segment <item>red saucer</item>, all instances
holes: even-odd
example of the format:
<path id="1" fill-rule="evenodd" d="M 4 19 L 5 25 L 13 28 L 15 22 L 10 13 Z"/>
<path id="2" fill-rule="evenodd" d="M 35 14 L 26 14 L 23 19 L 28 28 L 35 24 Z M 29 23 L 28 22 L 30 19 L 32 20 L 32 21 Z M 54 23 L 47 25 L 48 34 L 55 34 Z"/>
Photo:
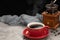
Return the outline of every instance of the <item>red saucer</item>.
<path id="1" fill-rule="evenodd" d="M 48 33 L 42 36 L 37 37 L 33 37 L 29 35 L 29 32 L 27 28 L 23 31 L 23 35 L 27 37 L 27 38 L 34 39 L 40 39 L 44 38 L 48 36 Z"/>

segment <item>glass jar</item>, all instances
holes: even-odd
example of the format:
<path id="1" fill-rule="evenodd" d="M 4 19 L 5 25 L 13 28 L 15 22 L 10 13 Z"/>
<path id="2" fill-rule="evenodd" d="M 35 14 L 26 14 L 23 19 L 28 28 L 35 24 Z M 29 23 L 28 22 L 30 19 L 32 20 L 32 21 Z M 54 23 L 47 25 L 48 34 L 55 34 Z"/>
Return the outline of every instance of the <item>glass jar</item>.
<path id="1" fill-rule="evenodd" d="M 51 14 L 52 14 L 58 11 L 58 5 L 56 4 L 48 4 L 44 7 L 46 7 L 46 11 Z"/>

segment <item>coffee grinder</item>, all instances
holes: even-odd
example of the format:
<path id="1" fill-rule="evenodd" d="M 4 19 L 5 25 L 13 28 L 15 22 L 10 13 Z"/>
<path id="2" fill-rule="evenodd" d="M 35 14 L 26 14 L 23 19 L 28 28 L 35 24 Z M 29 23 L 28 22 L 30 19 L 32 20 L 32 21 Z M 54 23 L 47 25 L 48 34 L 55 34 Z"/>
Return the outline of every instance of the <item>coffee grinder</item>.
<path id="1" fill-rule="evenodd" d="M 48 26 L 50 27 L 48 28 L 56 29 L 59 25 L 59 19 L 60 11 L 58 11 L 58 5 L 53 3 L 56 1 L 56 0 L 53 2 L 52 0 L 51 3 L 46 5 L 45 8 L 46 6 L 46 11 L 45 11 L 42 13 L 43 17 L 43 23 Z"/>

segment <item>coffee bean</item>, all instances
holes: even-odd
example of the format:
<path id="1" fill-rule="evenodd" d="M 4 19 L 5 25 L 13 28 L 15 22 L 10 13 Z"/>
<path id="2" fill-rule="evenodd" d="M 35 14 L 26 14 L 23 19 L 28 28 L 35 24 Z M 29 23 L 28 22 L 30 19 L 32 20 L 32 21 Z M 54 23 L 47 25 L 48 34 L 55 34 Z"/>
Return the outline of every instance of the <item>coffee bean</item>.
<path id="1" fill-rule="evenodd" d="M 58 30 L 55 31 L 58 32 Z"/>
<path id="2" fill-rule="evenodd" d="M 60 32 L 57 34 L 60 35 Z"/>
<path id="3" fill-rule="evenodd" d="M 55 34 L 57 32 L 52 32 Z"/>
<path id="4" fill-rule="evenodd" d="M 53 33 L 53 31 L 50 32 Z"/>
<path id="5" fill-rule="evenodd" d="M 57 36 L 57 34 L 54 35 Z"/>

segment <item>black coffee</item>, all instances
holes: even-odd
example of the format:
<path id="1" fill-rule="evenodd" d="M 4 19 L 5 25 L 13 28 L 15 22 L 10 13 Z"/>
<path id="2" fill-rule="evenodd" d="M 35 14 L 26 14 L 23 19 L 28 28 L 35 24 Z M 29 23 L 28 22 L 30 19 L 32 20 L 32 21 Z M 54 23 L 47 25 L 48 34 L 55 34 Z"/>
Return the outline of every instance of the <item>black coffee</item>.
<path id="1" fill-rule="evenodd" d="M 30 28 L 38 28 L 42 27 L 42 25 L 31 25 Z"/>

